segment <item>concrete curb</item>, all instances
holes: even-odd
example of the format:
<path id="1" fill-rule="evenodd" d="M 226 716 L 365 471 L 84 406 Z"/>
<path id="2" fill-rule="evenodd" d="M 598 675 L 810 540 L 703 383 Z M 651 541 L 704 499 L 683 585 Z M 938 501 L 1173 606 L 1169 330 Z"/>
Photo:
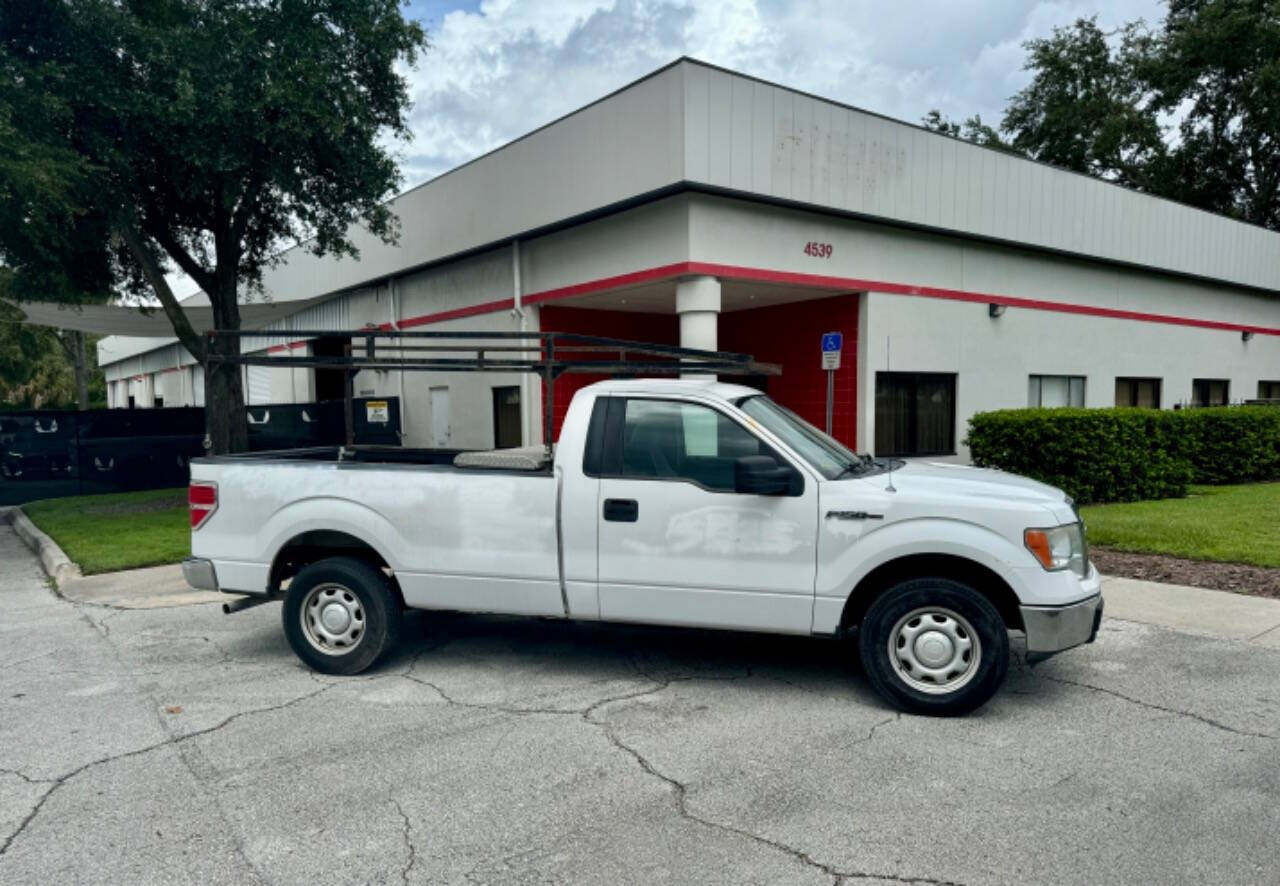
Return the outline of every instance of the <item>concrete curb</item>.
<path id="1" fill-rule="evenodd" d="M 1103 580 L 1103 596 L 1106 601 L 1104 621 L 1109 618 L 1158 626 L 1183 632 L 1223 638 L 1271 648 L 1280 648 L 1280 600 L 1216 590 L 1107 576 Z"/>
<path id="2" fill-rule="evenodd" d="M 55 586 L 59 587 L 72 580 L 82 577 L 81 570 L 51 538 L 32 523 L 20 507 L 14 506 L 0 509 L 0 522 L 10 525 L 18 536 L 37 556 L 45 572 L 54 582 Z"/>

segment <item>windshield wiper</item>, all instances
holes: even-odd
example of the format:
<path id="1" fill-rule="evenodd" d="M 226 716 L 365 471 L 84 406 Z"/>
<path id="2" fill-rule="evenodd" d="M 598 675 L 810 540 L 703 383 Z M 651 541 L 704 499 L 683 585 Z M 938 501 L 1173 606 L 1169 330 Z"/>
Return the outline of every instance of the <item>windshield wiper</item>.
<path id="1" fill-rule="evenodd" d="M 869 454 L 854 454 L 858 461 L 847 463 L 837 476 L 833 479 L 840 479 L 848 475 L 860 473 L 870 468 L 874 465 L 874 458 Z"/>

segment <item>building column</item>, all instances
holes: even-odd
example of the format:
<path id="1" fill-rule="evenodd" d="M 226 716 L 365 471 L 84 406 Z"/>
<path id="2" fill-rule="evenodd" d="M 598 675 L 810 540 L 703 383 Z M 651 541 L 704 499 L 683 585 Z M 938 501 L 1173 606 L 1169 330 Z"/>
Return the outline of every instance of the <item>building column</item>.
<path id="1" fill-rule="evenodd" d="M 678 280 L 676 286 L 676 310 L 679 317 L 681 347 L 708 350 L 718 350 L 718 317 L 721 307 L 721 285 L 719 279 L 711 276 L 700 276 Z"/>

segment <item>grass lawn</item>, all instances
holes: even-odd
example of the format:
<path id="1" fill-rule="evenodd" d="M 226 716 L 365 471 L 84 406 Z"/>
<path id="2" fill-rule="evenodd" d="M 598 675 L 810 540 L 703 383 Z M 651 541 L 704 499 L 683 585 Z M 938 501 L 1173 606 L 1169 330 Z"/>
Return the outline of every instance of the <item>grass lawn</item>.
<path id="1" fill-rule="evenodd" d="M 23 509 L 33 522 L 56 541 L 74 563 L 79 564 L 84 575 L 179 562 L 190 553 L 190 529 L 186 487 L 129 493 L 81 496 L 44 500 L 23 505 Z"/>
<path id="2" fill-rule="evenodd" d="M 1087 506 L 1080 509 L 1088 528 L 1090 542 L 1127 551 L 1164 554 L 1190 559 L 1243 563 L 1265 567 L 1280 567 L 1280 482 L 1230 486 L 1193 486 L 1187 498 Z"/>

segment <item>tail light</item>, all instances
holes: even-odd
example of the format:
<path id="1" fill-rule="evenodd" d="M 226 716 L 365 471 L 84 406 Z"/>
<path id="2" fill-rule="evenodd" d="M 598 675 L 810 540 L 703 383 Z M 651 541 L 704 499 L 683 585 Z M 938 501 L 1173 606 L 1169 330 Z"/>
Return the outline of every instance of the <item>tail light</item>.
<path id="1" fill-rule="evenodd" d="M 189 486 L 189 494 L 190 524 L 193 531 L 201 527 L 217 509 L 217 487 L 215 482 L 191 482 Z"/>

